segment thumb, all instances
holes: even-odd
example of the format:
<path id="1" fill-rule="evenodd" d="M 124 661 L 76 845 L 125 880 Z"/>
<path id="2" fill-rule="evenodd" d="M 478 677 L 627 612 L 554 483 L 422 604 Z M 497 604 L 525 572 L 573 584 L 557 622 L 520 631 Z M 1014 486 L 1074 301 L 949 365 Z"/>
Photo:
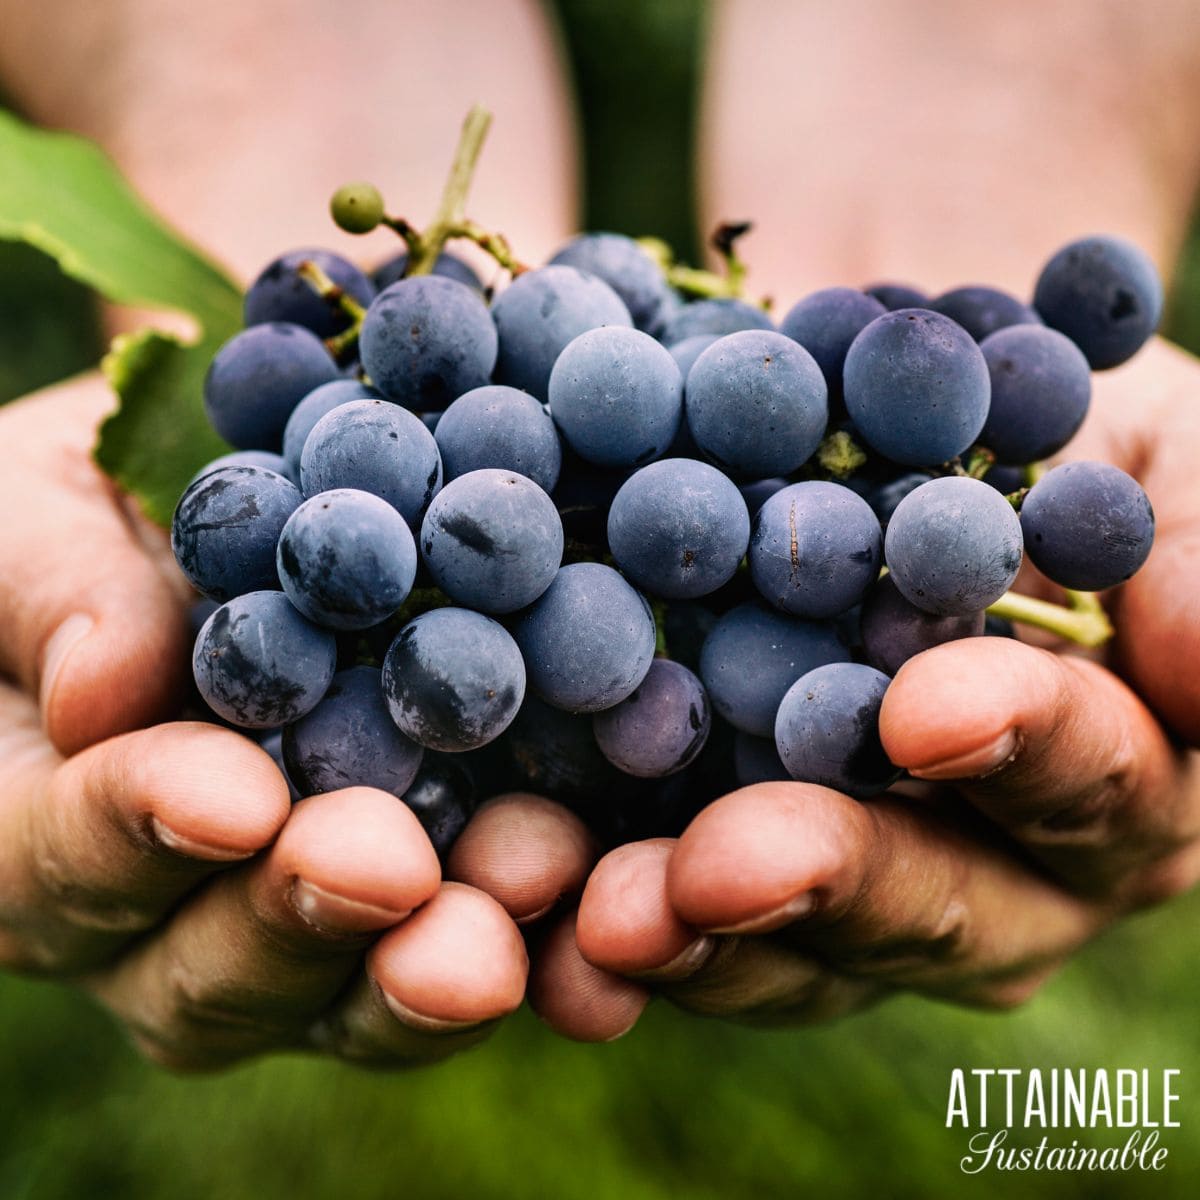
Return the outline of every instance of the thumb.
<path id="1" fill-rule="evenodd" d="M 38 698 L 47 737 L 65 754 L 146 724 L 163 715 L 178 696 L 186 660 L 186 616 L 181 592 L 154 560 L 110 484 L 90 458 L 96 427 L 111 406 L 111 394 L 100 376 L 91 374 L 42 391 L 6 407 L 0 414 L 0 432 L 10 458 L 0 484 L 0 616 L 0 668 Z"/>

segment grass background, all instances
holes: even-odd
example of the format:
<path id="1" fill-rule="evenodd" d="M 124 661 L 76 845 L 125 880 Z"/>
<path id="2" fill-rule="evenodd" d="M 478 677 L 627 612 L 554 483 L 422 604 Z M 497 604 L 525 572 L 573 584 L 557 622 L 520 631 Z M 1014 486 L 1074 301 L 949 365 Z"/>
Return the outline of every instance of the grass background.
<path id="1" fill-rule="evenodd" d="M 1192 1197 L 1200 1178 L 1198 894 L 1125 924 L 1096 942 L 1023 1011 L 986 1016 L 905 998 L 829 1028 L 766 1034 L 653 1009 L 630 1037 L 612 1046 L 579 1047 L 551 1037 L 524 1011 L 480 1050 L 430 1071 L 402 1075 L 368 1074 L 326 1062 L 289 1056 L 253 1063 L 214 1078 L 174 1078 L 142 1065 L 104 1015 L 66 989 L 0 976 L 0 1200 L 277 1200 L 347 1195 L 361 1200 L 493 1198 L 794 1197 L 819 1187 L 825 1196 Z M 586 226 L 660 234 L 681 248 L 695 245 L 688 146 L 702 24 L 700 0 L 558 0 L 585 119 Z M 1180 1068 L 1183 1129 L 1168 1135 L 1169 1169 L 1159 1176 L 960 1175 L 964 1137 L 942 1127 L 950 1069 L 957 1066 Z M 91 364 L 99 351 L 88 298 L 32 251 L 0 244 L 0 400 Z M 1193 239 L 1176 284 L 1171 321 L 1175 337 L 1200 350 L 1200 241 Z M 1100 1133 L 1081 1139 L 1100 1146 L 1124 1138 Z"/>

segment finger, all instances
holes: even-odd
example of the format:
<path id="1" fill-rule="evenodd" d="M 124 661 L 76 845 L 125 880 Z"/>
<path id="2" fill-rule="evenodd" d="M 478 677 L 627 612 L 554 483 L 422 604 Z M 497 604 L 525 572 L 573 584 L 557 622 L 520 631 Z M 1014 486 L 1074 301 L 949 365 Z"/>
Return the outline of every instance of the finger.
<path id="1" fill-rule="evenodd" d="M 310 1030 L 310 1041 L 319 1048 L 359 1062 L 383 1066 L 408 1065 L 438 1060 L 477 1043 L 492 1032 L 498 1020 L 516 1010 L 524 996 L 529 964 L 520 931 L 499 903 L 478 890 L 459 883 L 444 883 L 436 896 L 410 919 L 380 940 L 367 957 L 367 969 L 336 1008 Z"/>
<path id="2" fill-rule="evenodd" d="M 447 865 L 447 877 L 470 885 L 495 898 L 518 924 L 529 924 L 547 915 L 563 898 L 579 896 L 597 854 L 596 842 L 581 820 L 564 806 L 531 794 L 515 793 L 494 798 L 479 808 L 453 847 Z"/>
<path id="3" fill-rule="evenodd" d="M 168 711 L 179 690 L 184 666 L 185 614 L 176 589 L 145 552 L 121 510 L 114 490 L 90 457 L 96 422 L 111 404 L 111 392 L 99 375 L 73 380 L 23 401 L 4 414 L 7 443 L 22 448 L 0 485 L 0 497 L 9 497 L 8 510 L 24 517 L 0 523 L 0 668 L 40 699 L 45 731 L 60 752 L 70 753 L 112 735 L 142 726 Z"/>
<path id="4" fill-rule="evenodd" d="M 539 1017 L 556 1032 L 578 1041 L 593 1042 L 613 1041 L 627 1033 L 637 1022 L 651 995 L 643 986 L 593 966 L 582 957 L 576 942 L 576 917 L 571 913 L 561 918 L 539 945 L 529 983 L 529 1003 Z"/>
<path id="5" fill-rule="evenodd" d="M 608 853 L 594 868 L 580 901 L 575 937 L 582 957 L 593 966 L 611 973 L 661 981 L 682 979 L 698 971 L 714 951 L 716 941 L 681 921 L 671 906 L 667 891 L 667 868 L 676 840 L 663 838 L 627 844 Z"/>
<path id="6" fill-rule="evenodd" d="M 837 971 L 964 998 L 983 997 L 991 981 L 1037 970 L 1063 957 L 1103 925 L 1111 913 L 1073 897 L 1023 864 L 1004 840 L 982 840 L 977 828 L 929 804 L 888 796 L 864 805 L 828 789 L 802 784 L 763 784 L 725 796 L 701 812 L 681 838 L 668 865 L 668 890 L 672 905 L 683 921 L 710 932 L 763 933 L 788 927 L 789 944 L 814 954 Z"/>
<path id="7" fill-rule="evenodd" d="M 885 749 L 894 762 L 924 780 L 952 781 L 978 808 L 1077 890 L 1090 894 L 1110 894 L 1135 883 L 1136 877 L 1200 836 L 1200 792 L 1186 758 L 1176 751 L 1151 713 L 1125 684 L 1100 666 L 1079 658 L 1053 655 L 1008 639 L 980 639 L 953 642 L 908 661 L 889 687 L 881 711 L 880 726 Z"/>
<path id="8" fill-rule="evenodd" d="M 1155 435 L 1148 436 L 1145 424 L 1124 442 L 1143 449 L 1143 461 L 1126 466 L 1138 474 L 1156 510 L 1155 544 L 1143 568 L 1113 595 L 1117 657 L 1134 686 L 1190 745 L 1200 748 L 1200 629 L 1195 598 L 1200 587 L 1200 492 L 1195 479 L 1195 449 L 1200 443 L 1200 412 L 1193 400 L 1200 368 L 1196 359 L 1158 339 L 1147 348 L 1145 368 L 1152 374 L 1160 402 L 1160 415 L 1148 419 Z M 1119 378 L 1100 385 L 1118 389 L 1127 402 L 1129 385 Z M 1138 419 L 1139 404 L 1120 404 L 1127 420 Z M 1138 398 L 1148 389 L 1145 377 L 1138 388 Z"/>
<path id="9" fill-rule="evenodd" d="M 667 886 L 667 867 L 676 842 L 662 839 L 623 846 L 602 858 L 589 880 L 580 907 L 575 937 L 581 953 L 595 968 L 657 982 L 659 992 L 687 1011 L 761 1025 L 806 1023 L 831 1019 L 859 1009 L 883 993 L 880 984 L 839 976 L 815 960 L 767 939 L 705 936 L 681 921 L 671 907 Z"/>
<path id="10" fill-rule="evenodd" d="M 1195 480 L 1195 448 L 1200 442 L 1200 408 L 1194 403 L 1200 360 L 1160 338 L 1153 338 L 1129 364 L 1094 375 L 1092 411 L 1065 457 L 1113 462 L 1139 479 L 1153 504 L 1156 517 L 1155 544 L 1144 566 L 1128 583 L 1113 591 L 1106 601 L 1113 613 L 1116 635 L 1113 650 L 1121 671 L 1150 705 L 1190 745 L 1200 748 L 1200 629 L 1195 598 L 1200 587 L 1200 491 Z"/>
<path id="11" fill-rule="evenodd" d="M 412 811 L 390 794 L 367 788 L 352 788 L 313 797 L 297 804 L 274 846 L 263 858 L 211 882 L 162 931 L 91 982 L 95 993 L 127 1022 L 153 1057 L 177 1067 L 208 1067 L 274 1047 L 298 1044 L 319 1013 L 335 999 L 355 970 L 372 935 L 393 926 L 438 892 L 439 868 L 435 852 Z"/>
<path id="12" fill-rule="evenodd" d="M 9 771 L 6 793 L 0 803 L 0 875 L 5 881 L 1 922 L 12 936 L 8 965 L 31 970 L 78 970 L 105 960 L 135 936 L 155 926 L 199 880 L 269 845 L 288 814 L 287 786 L 270 758 L 248 739 L 208 725 L 179 723 L 113 738 L 62 763 L 37 730 L 33 706 L 7 688 L 0 712 L 5 731 L 4 757 Z M 20 751 L 13 740 L 21 737 L 18 710 L 24 713 L 25 749 Z"/>
<path id="13" fill-rule="evenodd" d="M 886 994 L 886 986 L 871 979 L 858 979 L 839 974 L 814 958 L 769 938 L 735 936 L 719 940 L 713 953 L 701 968 L 684 980 L 663 984 L 662 993 L 679 1007 L 699 1015 L 721 1017 L 760 1027 L 809 1024 L 832 1020 L 864 1008 Z"/>

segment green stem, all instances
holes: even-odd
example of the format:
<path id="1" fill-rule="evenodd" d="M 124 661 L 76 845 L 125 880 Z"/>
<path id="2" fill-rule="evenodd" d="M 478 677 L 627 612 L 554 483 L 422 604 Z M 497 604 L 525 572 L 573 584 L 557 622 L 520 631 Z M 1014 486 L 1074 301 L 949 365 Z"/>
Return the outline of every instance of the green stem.
<path id="1" fill-rule="evenodd" d="M 386 216 L 380 222 L 402 238 L 410 255 L 416 252 L 420 245 L 420 236 L 417 230 L 405 219 Z"/>
<path id="2" fill-rule="evenodd" d="M 711 238 L 711 245 L 723 259 L 729 295 L 736 298 L 743 297 L 747 266 L 737 253 L 736 242 L 753 227 L 749 221 L 740 222 L 724 222 L 717 227 Z"/>
<path id="3" fill-rule="evenodd" d="M 298 266 L 297 273 L 318 295 L 333 307 L 340 309 L 355 325 L 360 324 L 366 312 L 365 308 L 331 279 L 315 262 L 306 260 Z"/>
<path id="4" fill-rule="evenodd" d="M 1099 647 L 1111 638 L 1113 629 L 1097 598 L 1092 594 L 1086 607 L 1067 607 L 1009 591 L 987 609 L 988 613 L 1036 627 L 1086 647 Z"/>
<path id="5" fill-rule="evenodd" d="M 676 289 L 690 296 L 705 298 L 736 298 L 737 293 L 732 286 L 729 278 L 710 271 L 678 264 L 671 264 L 665 271 L 667 282 Z"/>
<path id="6" fill-rule="evenodd" d="M 867 456 L 846 431 L 840 430 L 828 435 L 819 446 L 816 457 L 821 467 L 835 479 L 843 480 L 852 476 L 856 470 L 867 462 Z"/>
<path id="7" fill-rule="evenodd" d="M 410 244 L 410 258 L 406 275 L 410 277 L 430 273 L 445 243 L 455 226 L 463 224 L 465 204 L 475 168 L 491 122 L 491 114 L 480 105 L 474 105 L 465 119 L 452 166 L 433 223 Z"/>
<path id="8" fill-rule="evenodd" d="M 520 275 L 530 268 L 515 257 L 508 241 L 502 234 L 489 232 L 475 222 L 468 220 L 463 220 L 450 228 L 447 234 L 447 238 L 460 238 L 472 241 L 495 259 L 498 264 L 514 276 Z"/>
<path id="9" fill-rule="evenodd" d="M 1044 462 L 1036 462 L 1027 465 L 1024 469 L 1026 488 L 1031 488 L 1041 479 L 1048 469 Z"/>
<path id="10" fill-rule="evenodd" d="M 981 481 L 995 463 L 995 454 L 985 447 L 977 446 L 972 449 L 967 459 L 965 466 L 967 476 Z"/>

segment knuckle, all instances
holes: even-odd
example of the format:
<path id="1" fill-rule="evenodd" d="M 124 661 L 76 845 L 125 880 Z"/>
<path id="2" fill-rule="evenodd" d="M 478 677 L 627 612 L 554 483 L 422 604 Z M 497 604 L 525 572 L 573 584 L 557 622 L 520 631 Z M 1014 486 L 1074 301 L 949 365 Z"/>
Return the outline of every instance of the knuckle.
<path id="1" fill-rule="evenodd" d="M 89 883 L 79 864 L 69 857 L 63 840 L 54 836 L 43 826 L 35 825 L 31 833 L 31 866 L 36 885 L 48 907 L 52 908 L 63 921 L 78 929 L 104 933 L 130 934 L 144 931 L 155 923 L 157 915 L 152 909 L 125 894 L 97 887 Z"/>
<path id="2" fill-rule="evenodd" d="M 170 1027 L 180 1029 L 241 1028 L 257 1027 L 260 1022 L 237 1003 L 237 999 L 228 984 L 216 977 L 178 958 L 168 966 L 166 980 L 168 1023 Z"/>
<path id="3" fill-rule="evenodd" d="M 218 1055 L 196 1045 L 159 1036 L 146 1030 L 130 1030 L 130 1039 L 135 1049 L 142 1058 L 153 1065 L 172 1073 L 190 1075 L 212 1073 L 229 1065 L 242 1055 Z"/>
<path id="4" fill-rule="evenodd" d="M 1165 903 L 1192 889 L 1200 880 L 1200 841 L 1190 845 L 1180 852 L 1152 864 L 1144 870 L 1137 882 L 1133 896 L 1133 908 L 1149 908 Z"/>
<path id="5" fill-rule="evenodd" d="M 994 1012 L 1007 1012 L 1022 1007 L 1032 999 L 1058 968 L 1054 966 L 1041 968 L 1034 972 L 1012 978 L 987 981 L 962 998 L 970 1006 Z"/>

